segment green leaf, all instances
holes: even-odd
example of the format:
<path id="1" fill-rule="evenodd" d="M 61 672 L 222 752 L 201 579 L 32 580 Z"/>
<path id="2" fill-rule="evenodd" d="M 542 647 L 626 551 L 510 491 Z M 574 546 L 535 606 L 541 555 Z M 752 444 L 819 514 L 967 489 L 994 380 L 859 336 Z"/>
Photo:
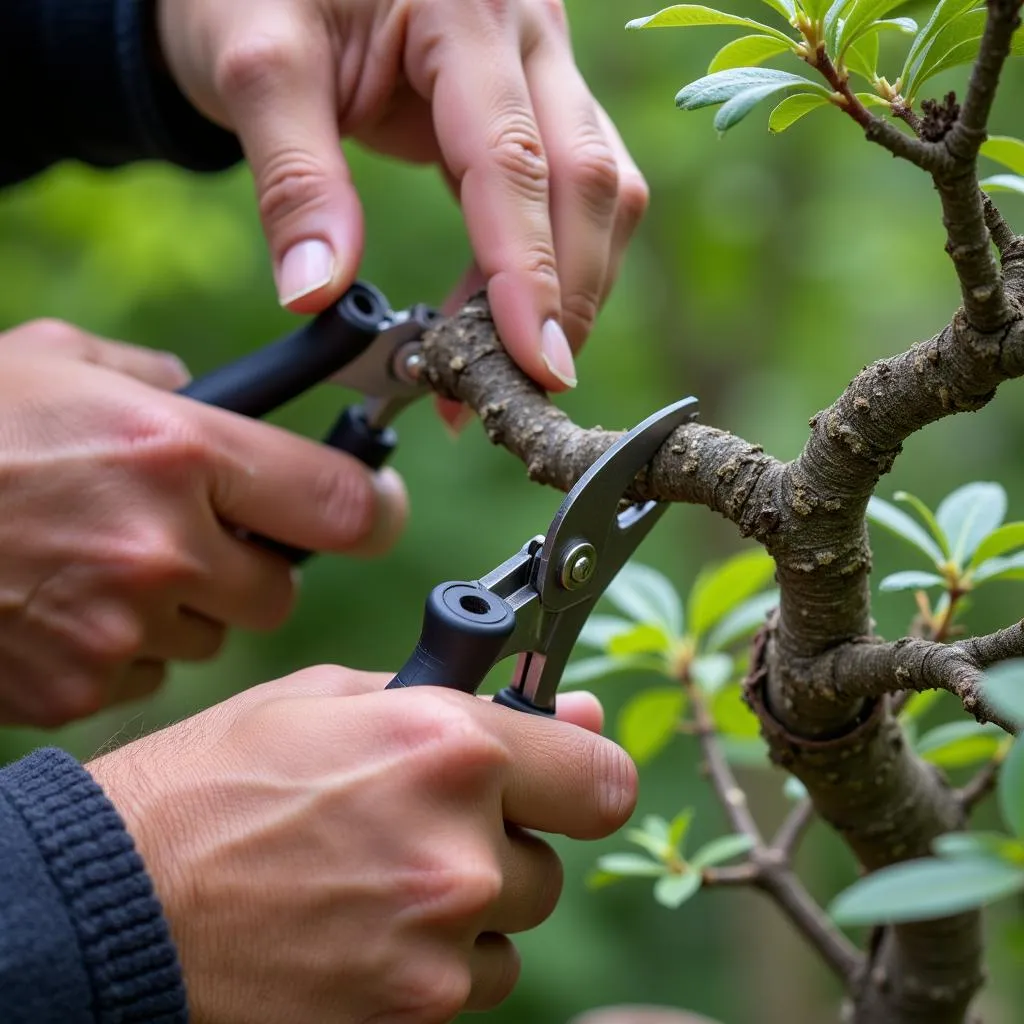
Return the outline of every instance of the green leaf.
<path id="1" fill-rule="evenodd" d="M 721 837 L 706 844 L 697 851 L 689 861 L 691 868 L 695 871 L 701 871 L 708 867 L 716 865 L 749 852 L 755 844 L 751 837 L 740 834 L 734 834 Z"/>
<path id="2" fill-rule="evenodd" d="M 932 510 L 919 498 L 909 492 L 903 491 L 896 491 L 893 500 L 910 505 L 925 524 L 944 555 L 948 558 L 951 554 L 948 537 L 940 526 Z"/>
<path id="3" fill-rule="evenodd" d="M 918 24 L 913 18 L 907 17 L 899 17 L 891 19 L 886 19 L 878 22 L 874 27 L 883 31 L 897 31 L 904 34 L 916 34 L 918 30 Z"/>
<path id="4" fill-rule="evenodd" d="M 998 483 L 976 482 L 965 485 L 945 497 L 936 511 L 936 519 L 949 541 L 951 557 L 959 567 L 965 565 L 982 541 L 1002 524 L 1006 513 L 1007 497 L 1004 488 Z"/>
<path id="5" fill-rule="evenodd" d="M 933 919 L 960 913 L 994 901 L 1024 889 L 1024 871 L 989 858 L 943 860 L 921 859 L 900 863 L 881 870 L 860 880 L 836 898 L 829 908 L 834 921 L 843 925 L 881 924 Z"/>
<path id="6" fill-rule="evenodd" d="M 560 686 L 566 687 L 596 680 L 617 672 L 647 669 L 659 670 L 660 666 L 644 659 L 620 658 L 605 656 L 599 656 L 576 660 L 567 665 L 562 674 Z"/>
<path id="7" fill-rule="evenodd" d="M 913 589 L 927 589 L 934 586 L 944 586 L 945 582 L 943 578 L 931 573 L 919 571 L 902 571 L 888 576 L 882 579 L 878 585 L 881 592 L 892 592 Z"/>
<path id="8" fill-rule="evenodd" d="M 684 848 L 687 835 L 695 814 L 693 808 L 685 808 L 676 815 L 668 828 L 667 839 L 671 850 L 681 853 Z"/>
<path id="9" fill-rule="evenodd" d="M 887 109 L 891 109 L 891 103 L 875 93 L 856 93 L 856 96 L 862 104 L 868 107 L 883 107 Z"/>
<path id="10" fill-rule="evenodd" d="M 794 776 L 789 776 L 786 780 L 783 789 L 785 796 L 792 801 L 797 802 L 807 798 L 809 795 L 807 789 L 799 779 Z"/>
<path id="11" fill-rule="evenodd" d="M 621 711 L 618 721 L 618 734 L 620 743 L 639 765 L 645 763 L 666 747 L 676 733 L 678 725 L 685 709 L 686 700 L 684 691 L 679 687 L 650 689 L 642 692 L 631 699 Z"/>
<path id="12" fill-rule="evenodd" d="M 912 72 L 915 66 L 919 66 L 936 36 L 948 23 L 961 15 L 975 5 L 976 0 L 941 0 L 934 10 L 928 21 L 915 38 L 911 46 L 899 77 L 903 81 L 905 90 L 912 83 Z"/>
<path id="13" fill-rule="evenodd" d="M 1005 166 L 1018 175 L 1024 175 L 1024 141 L 1006 136 L 991 136 L 981 145 L 980 154 Z"/>
<path id="14" fill-rule="evenodd" d="M 671 846 L 670 837 L 671 827 L 669 822 L 663 816 L 652 814 L 648 814 L 643 817 L 641 824 L 643 831 L 651 836 L 655 837 L 668 846 Z"/>
<path id="15" fill-rule="evenodd" d="M 980 41 L 984 28 L 985 14 L 983 10 L 967 10 L 950 21 L 937 33 L 927 49 L 923 51 L 910 72 L 910 77 L 904 88 L 908 97 L 915 95 L 926 81 L 948 67 L 973 60 L 980 47 Z"/>
<path id="16" fill-rule="evenodd" d="M 666 861 L 672 854 L 672 848 L 666 839 L 644 830 L 630 829 L 625 832 L 625 838 L 629 841 L 648 851 L 650 855 L 659 861 Z"/>
<path id="17" fill-rule="evenodd" d="M 762 1 L 778 13 L 789 22 L 795 21 L 796 16 L 796 5 L 794 0 L 764 0 Z"/>
<path id="18" fill-rule="evenodd" d="M 939 767 L 948 769 L 964 767 L 991 759 L 999 749 L 1005 734 L 994 725 L 981 725 L 972 721 L 957 721 L 942 725 L 922 736 L 917 742 L 916 751 L 925 760 Z"/>
<path id="19" fill-rule="evenodd" d="M 671 648 L 671 641 L 662 626 L 642 623 L 630 628 L 628 632 L 619 634 L 611 638 L 608 644 L 608 652 L 611 656 L 619 658 L 642 654 L 664 654 Z"/>
<path id="20" fill-rule="evenodd" d="M 1018 838 L 1024 839 L 1024 741 L 1017 739 L 1002 765 L 998 788 L 998 797 L 1002 815 L 1007 824 Z"/>
<path id="21" fill-rule="evenodd" d="M 983 540 L 974 553 L 970 563 L 972 567 L 979 565 L 991 558 L 1002 555 L 1007 551 L 1024 546 L 1024 522 L 1013 522 L 1004 525 L 991 533 Z"/>
<path id="22" fill-rule="evenodd" d="M 852 6 L 847 10 L 845 19 L 836 33 L 836 53 L 842 59 L 845 51 L 869 30 L 871 26 L 893 10 L 907 2 L 907 0 L 854 0 Z"/>
<path id="23" fill-rule="evenodd" d="M 852 4 L 854 0 L 833 0 L 825 15 L 823 20 L 826 51 L 831 55 L 835 53 L 837 36 L 842 22 L 842 17 Z"/>
<path id="24" fill-rule="evenodd" d="M 986 192 L 1014 192 L 1024 194 L 1024 177 L 999 174 L 984 179 L 979 183 Z"/>
<path id="25" fill-rule="evenodd" d="M 792 46 L 796 42 L 791 37 L 779 30 L 751 19 L 715 10 L 704 6 L 687 4 L 669 7 L 649 16 L 634 19 L 627 23 L 626 28 L 630 30 L 671 27 L 693 27 L 726 25 L 747 27 L 755 29 L 760 33 L 774 36 Z"/>
<path id="26" fill-rule="evenodd" d="M 911 544 L 927 556 L 934 565 L 941 565 L 944 561 L 943 554 L 936 542 L 906 513 L 880 498 L 873 496 L 869 501 L 867 512 L 867 519 L 874 524 L 882 527 Z"/>
<path id="27" fill-rule="evenodd" d="M 629 631 L 635 627 L 632 622 L 619 617 L 599 614 L 592 614 L 584 625 L 577 642 L 582 645 L 604 650 L 613 637 Z"/>
<path id="28" fill-rule="evenodd" d="M 622 881 L 622 877 L 597 870 L 593 870 L 585 877 L 585 885 L 589 890 L 596 891 Z"/>
<path id="29" fill-rule="evenodd" d="M 706 695 L 712 695 L 718 692 L 731 679 L 734 669 L 734 661 L 730 656 L 720 653 L 712 653 L 695 658 L 690 667 L 690 675 Z"/>
<path id="30" fill-rule="evenodd" d="M 822 86 L 802 76 L 772 68 L 746 67 L 717 72 L 690 83 L 680 90 L 676 97 L 676 105 L 683 110 L 692 110 L 723 103 L 754 87 L 777 85 L 780 89 L 790 85 L 815 89 L 827 95 L 827 90 Z"/>
<path id="31" fill-rule="evenodd" d="M 858 40 L 847 49 L 844 59 L 845 66 L 863 77 L 871 83 L 877 79 L 876 71 L 879 57 L 879 33 L 876 26 L 863 34 Z"/>
<path id="32" fill-rule="evenodd" d="M 676 909 L 695 894 L 700 888 L 702 879 L 700 873 L 695 871 L 689 871 L 680 875 L 665 875 L 655 883 L 654 896 L 658 903 L 669 909 Z"/>
<path id="33" fill-rule="evenodd" d="M 990 558 L 973 570 L 972 577 L 973 581 L 976 585 L 993 580 L 1024 579 L 1024 551 L 1010 556 Z"/>
<path id="34" fill-rule="evenodd" d="M 940 700 L 944 691 L 940 690 L 925 690 L 912 695 L 902 710 L 899 717 L 903 722 L 916 721 L 924 717 L 936 702 Z"/>
<path id="35" fill-rule="evenodd" d="M 962 858 L 973 859 L 985 857 L 994 857 L 1011 863 L 1019 855 L 1020 843 L 1000 833 L 990 832 L 955 832 L 938 836 L 932 843 L 932 848 L 936 855 L 945 858 Z"/>
<path id="36" fill-rule="evenodd" d="M 723 133 L 743 119 L 758 103 L 767 98 L 790 87 L 786 85 L 775 85 L 755 86 L 735 96 L 722 105 L 713 121 L 713 126 L 718 132 Z"/>
<path id="37" fill-rule="evenodd" d="M 666 870 L 663 864 L 654 861 L 649 858 L 639 854 L 623 853 L 614 853 L 598 857 L 597 866 L 599 870 L 611 875 L 634 877 L 658 877 L 664 875 Z"/>
<path id="38" fill-rule="evenodd" d="M 718 693 L 711 704 L 711 715 L 717 732 L 724 736 L 750 739 L 757 738 L 760 734 L 759 720 L 744 701 L 742 687 L 737 683 L 729 686 Z"/>
<path id="39" fill-rule="evenodd" d="M 721 619 L 708 636 L 705 648 L 709 651 L 721 650 L 749 637 L 764 624 L 769 613 L 778 606 L 780 598 L 779 592 L 774 590 L 753 596 L 735 608 Z"/>
<path id="40" fill-rule="evenodd" d="M 1024 659 L 1008 659 L 993 666 L 984 673 L 983 689 L 986 699 L 1005 716 L 1024 726 Z"/>
<path id="41" fill-rule="evenodd" d="M 652 568 L 637 562 L 628 562 L 617 574 L 605 592 L 606 598 L 628 617 L 640 623 L 661 625 L 671 638 L 680 638 L 683 632 L 682 604 L 674 586 L 666 577 Z"/>
<path id="42" fill-rule="evenodd" d="M 699 639 L 726 615 L 753 594 L 762 589 L 773 576 L 775 567 L 774 562 L 768 554 L 758 548 L 739 553 L 720 564 L 707 569 L 699 575 L 690 593 L 688 603 L 688 617 L 691 633 Z"/>
<path id="43" fill-rule="evenodd" d="M 785 44 L 775 36 L 758 34 L 743 36 L 728 43 L 717 52 L 708 67 L 708 74 L 746 66 L 756 66 L 777 55 L 792 50 L 792 46 Z"/>
<path id="44" fill-rule="evenodd" d="M 830 105 L 830 100 L 815 93 L 797 93 L 782 100 L 771 112 L 768 124 L 770 133 L 780 133 L 786 130 L 810 112 L 821 107 Z"/>

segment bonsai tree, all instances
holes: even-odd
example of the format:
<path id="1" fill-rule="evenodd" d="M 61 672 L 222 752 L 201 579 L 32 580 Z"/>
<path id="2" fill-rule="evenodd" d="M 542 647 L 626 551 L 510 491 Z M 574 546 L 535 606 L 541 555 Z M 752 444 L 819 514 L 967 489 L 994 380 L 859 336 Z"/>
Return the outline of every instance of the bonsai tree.
<path id="1" fill-rule="evenodd" d="M 620 738 L 641 762 L 682 732 L 694 733 L 732 831 L 691 853 L 686 847 L 689 811 L 649 817 L 626 835 L 634 850 L 601 857 L 593 878 L 596 885 L 631 877 L 652 880 L 654 896 L 665 906 L 679 907 L 701 889 L 748 885 L 768 895 L 841 981 L 847 996 L 842 1019 L 862 1024 L 957 1024 L 968 1019 L 985 974 L 980 907 L 1024 889 L 1024 741 L 1013 740 L 1024 718 L 1024 626 L 1003 621 L 991 635 L 965 636 L 959 620 L 974 591 L 997 579 L 1024 579 L 1024 521 L 1008 521 L 1003 487 L 986 481 L 957 488 L 932 509 L 909 493 L 874 493 L 897 467 L 904 440 L 941 418 L 983 409 L 1004 382 L 1024 374 L 1024 244 L 999 213 L 988 193 L 1024 190 L 1024 141 L 989 134 L 989 116 L 1006 59 L 1024 49 L 1019 0 L 941 0 L 924 25 L 892 15 L 901 0 L 766 0 L 765 22 L 688 4 L 630 22 L 630 29 L 729 25 L 745 32 L 713 55 L 707 75 L 683 87 L 675 101 L 685 111 L 715 106 L 714 127 L 723 134 L 770 98 L 769 130 L 778 134 L 808 115 L 849 117 L 871 144 L 915 165 L 934 185 L 960 290 L 959 307 L 938 335 L 864 368 L 829 407 L 812 418 L 804 450 L 789 463 L 710 423 L 679 428 L 634 482 L 626 498 L 704 505 L 758 544 L 702 574 L 684 603 L 660 574 L 642 565 L 627 566 L 607 596 L 618 614 L 592 616 L 565 682 L 599 678 L 623 667 L 647 667 L 663 677 L 633 697 L 620 721 Z M 618 435 L 575 425 L 505 357 L 481 296 L 427 339 L 427 374 L 438 393 L 473 407 L 491 439 L 521 459 L 533 480 L 566 491 Z M 793 854 L 815 814 L 835 830 L 863 868 L 863 876 L 825 908 L 813 899 L 793 869 Z M 881 590 L 909 592 L 907 636 L 884 640 L 873 628 L 870 532 L 882 528 L 905 540 L 909 567 L 880 580 Z M 763 752 L 784 774 L 793 810 L 772 837 L 763 833 L 733 772 L 736 762 L 757 762 Z M 971 66 L 963 97 L 921 98 L 933 76 L 960 65 Z M 891 80 L 877 68 L 883 32 L 907 36 L 906 60 Z M 971 810 L 997 792 L 1005 832 L 970 831 Z M 961 720 L 928 730 L 925 717 L 943 690 L 962 704 Z M 970 781 L 955 789 L 944 769 L 978 765 Z M 1006 171 L 979 182 L 979 156 L 1004 164 Z M 859 947 L 844 927 L 873 926 Z"/>

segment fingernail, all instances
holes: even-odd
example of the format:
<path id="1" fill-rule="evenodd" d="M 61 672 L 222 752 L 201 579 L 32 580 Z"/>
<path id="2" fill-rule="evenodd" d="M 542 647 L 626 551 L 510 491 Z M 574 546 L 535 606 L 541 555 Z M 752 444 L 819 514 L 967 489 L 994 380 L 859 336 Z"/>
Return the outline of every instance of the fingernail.
<path id="1" fill-rule="evenodd" d="M 578 382 L 572 353 L 567 339 L 559 323 L 553 319 L 548 319 L 542 327 L 542 358 L 545 365 L 554 376 L 569 388 L 575 388 Z"/>
<path id="2" fill-rule="evenodd" d="M 327 243 L 318 239 L 311 239 L 299 243 L 289 250 L 282 260 L 278 276 L 278 289 L 281 305 L 286 306 L 330 283 L 334 277 L 335 261 L 333 251 Z"/>
<path id="3" fill-rule="evenodd" d="M 401 476 L 391 467 L 385 467 L 373 475 L 372 480 L 377 496 L 377 517 L 372 533 L 366 542 L 360 545 L 360 553 L 371 555 L 381 554 L 390 549 L 400 534 L 405 522 L 407 505 L 407 492 Z"/>
<path id="4" fill-rule="evenodd" d="M 442 421 L 447 432 L 450 438 L 454 441 L 458 440 L 461 434 L 473 419 L 475 415 L 473 410 L 468 406 L 463 406 L 455 417 L 451 420 L 446 420 Z"/>

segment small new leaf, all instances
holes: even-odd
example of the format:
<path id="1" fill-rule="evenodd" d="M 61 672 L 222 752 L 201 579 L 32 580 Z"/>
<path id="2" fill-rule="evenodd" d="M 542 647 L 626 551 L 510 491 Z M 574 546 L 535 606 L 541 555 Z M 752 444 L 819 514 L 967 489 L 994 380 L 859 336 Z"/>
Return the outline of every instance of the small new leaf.
<path id="1" fill-rule="evenodd" d="M 689 595 L 688 616 L 691 633 L 697 638 L 701 637 L 727 614 L 766 585 L 773 576 L 775 567 L 774 562 L 768 554 L 761 549 L 757 548 L 737 554 L 721 564 L 704 571 L 698 577 Z"/>
<path id="2" fill-rule="evenodd" d="M 893 498 L 898 502 L 909 504 L 925 524 L 943 553 L 948 558 L 951 554 L 948 538 L 940 526 L 933 512 L 921 499 L 909 492 L 903 491 L 896 491 Z"/>
<path id="3" fill-rule="evenodd" d="M 941 565 L 944 561 L 943 553 L 934 539 L 929 536 L 927 532 L 906 513 L 880 498 L 874 496 L 868 501 L 867 516 L 869 521 L 885 529 L 911 544 L 927 556 L 934 565 Z"/>
<path id="4" fill-rule="evenodd" d="M 720 653 L 710 653 L 695 658 L 690 666 L 690 675 L 705 694 L 712 695 L 716 693 L 732 679 L 734 668 L 734 661 L 730 656 Z"/>
<path id="5" fill-rule="evenodd" d="M 979 565 L 991 558 L 1003 555 L 1009 551 L 1024 546 L 1024 522 L 1012 522 L 1004 525 L 987 536 L 981 543 L 973 554 L 970 565 L 974 567 Z"/>
<path id="6" fill-rule="evenodd" d="M 998 795 L 1001 812 L 1006 823 L 1019 839 L 1024 839 L 1024 741 L 1017 739 L 1002 766 L 998 787 Z"/>
<path id="7" fill-rule="evenodd" d="M 639 877 L 658 877 L 665 874 L 665 869 L 664 865 L 640 854 L 622 853 L 615 853 L 602 856 L 597 860 L 597 866 L 600 871 L 616 876 Z"/>
<path id="8" fill-rule="evenodd" d="M 606 656 L 599 656 L 572 661 L 563 671 L 560 684 L 564 687 L 597 680 L 616 672 L 648 670 L 660 671 L 661 666 L 648 660 L 637 658 L 626 658 Z"/>
<path id="9" fill-rule="evenodd" d="M 723 103 L 752 88 L 774 85 L 781 89 L 792 86 L 811 89 L 829 95 L 825 87 L 802 76 L 772 68 L 744 67 L 719 72 L 706 76 L 687 85 L 676 95 L 676 104 L 680 109 L 691 110 Z"/>
<path id="10" fill-rule="evenodd" d="M 926 589 L 936 586 L 944 586 L 944 579 L 935 574 L 919 571 L 902 571 L 888 576 L 882 579 L 879 584 L 879 589 L 884 592 L 893 592 L 911 589 Z"/>
<path id="11" fill-rule="evenodd" d="M 981 145 L 980 154 L 1001 164 L 1017 175 L 1024 175 L 1024 141 L 1015 138 L 1004 136 L 991 136 Z"/>
<path id="12" fill-rule="evenodd" d="M 932 848 L 937 856 L 950 859 L 959 858 L 975 859 L 981 857 L 992 857 L 1009 862 L 1020 862 L 1021 844 L 1003 834 L 992 832 L 955 832 L 938 836 L 932 843 Z"/>
<path id="13" fill-rule="evenodd" d="M 642 623 L 631 628 L 627 632 L 617 634 L 610 639 L 607 646 L 608 653 L 613 657 L 620 658 L 643 654 L 654 654 L 663 655 L 671 648 L 671 642 L 662 626 Z"/>
<path id="14" fill-rule="evenodd" d="M 747 638 L 763 626 L 770 612 L 778 606 L 780 598 L 779 591 L 772 590 L 752 597 L 725 615 L 708 635 L 705 647 L 709 652 L 723 649 Z"/>
<path id="15" fill-rule="evenodd" d="M 868 925 L 898 923 L 939 918 L 973 909 L 1024 890 L 1024 870 L 989 857 L 947 859 L 920 859 L 896 864 L 861 879 L 834 900 L 829 909 L 834 920 L 841 925 Z"/>
<path id="16" fill-rule="evenodd" d="M 1005 517 L 1007 502 L 1006 492 L 999 483 L 975 482 L 959 488 L 943 499 L 936 512 L 936 520 L 949 541 L 952 559 L 959 566 L 964 566 L 984 539 L 1001 525 Z"/>
<path id="17" fill-rule="evenodd" d="M 976 585 L 993 580 L 1024 579 L 1024 551 L 1010 556 L 991 558 L 982 563 L 973 571 L 972 576 L 973 581 Z"/>
<path id="18" fill-rule="evenodd" d="M 749 835 L 735 834 L 721 837 L 711 841 L 699 849 L 690 860 L 690 866 L 695 871 L 701 871 L 708 867 L 714 866 L 749 852 L 754 847 L 754 841 Z"/>
<path id="19" fill-rule="evenodd" d="M 999 750 L 1005 735 L 998 727 L 964 720 L 948 723 L 928 732 L 919 739 L 916 745 L 917 753 L 925 760 L 939 767 L 947 769 L 964 767 L 991 759 Z"/>
<path id="20" fill-rule="evenodd" d="M 689 899 L 699 890 L 702 880 L 699 872 L 689 870 L 682 874 L 665 875 L 655 883 L 654 892 L 655 899 L 663 906 L 670 909 L 676 909 Z"/>
<path id="21" fill-rule="evenodd" d="M 769 131 L 774 134 L 783 132 L 812 111 L 831 104 L 829 99 L 813 93 L 797 93 L 782 100 L 772 111 L 769 117 Z"/>
<path id="22" fill-rule="evenodd" d="M 988 177 L 980 182 L 981 187 L 988 192 L 1012 192 L 1024 194 L 1024 177 L 1000 174 Z"/>
<path id="23" fill-rule="evenodd" d="M 618 734 L 620 743 L 638 764 L 646 763 L 664 749 L 675 735 L 686 705 L 685 692 L 679 687 L 646 690 L 632 698 L 621 711 L 618 722 Z"/>
<path id="24" fill-rule="evenodd" d="M 756 66 L 773 57 L 793 49 L 791 45 L 783 42 L 775 36 L 758 34 L 740 37 L 726 44 L 716 53 L 708 67 L 708 74 L 741 67 Z"/>
<path id="25" fill-rule="evenodd" d="M 618 573 L 605 592 L 605 597 L 629 618 L 640 623 L 661 625 L 671 638 L 681 637 L 683 630 L 682 605 L 674 586 L 666 577 L 652 568 L 637 562 L 628 562 Z"/>
<path id="26" fill-rule="evenodd" d="M 774 36 L 790 46 L 795 45 L 795 40 L 779 30 L 751 19 L 730 14 L 703 6 L 686 4 L 669 7 L 649 16 L 634 19 L 627 23 L 626 28 L 631 30 L 655 28 L 718 26 L 738 26 L 756 29 L 760 33 Z"/>

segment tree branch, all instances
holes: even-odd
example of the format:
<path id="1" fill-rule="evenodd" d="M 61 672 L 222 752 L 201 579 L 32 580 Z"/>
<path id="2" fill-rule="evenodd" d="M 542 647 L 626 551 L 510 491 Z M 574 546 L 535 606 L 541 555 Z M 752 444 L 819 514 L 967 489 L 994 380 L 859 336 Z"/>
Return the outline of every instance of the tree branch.
<path id="1" fill-rule="evenodd" d="M 997 785 L 1002 764 L 1001 759 L 993 759 L 981 769 L 961 788 L 955 793 L 963 809 L 966 818 L 974 808 L 992 793 Z"/>
<path id="2" fill-rule="evenodd" d="M 1024 621 L 990 635 L 973 638 L 949 645 L 908 637 L 889 643 L 866 641 L 843 644 L 808 662 L 790 666 L 791 673 L 807 691 L 838 697 L 878 697 L 903 690 L 941 689 L 955 695 L 979 722 L 993 722 L 1011 734 L 1016 734 L 1020 728 L 986 701 L 982 687 L 983 669 L 996 662 L 1024 655 Z"/>
<path id="3" fill-rule="evenodd" d="M 814 818 L 815 810 L 813 803 L 810 799 L 803 799 L 792 809 L 780 826 L 770 846 L 788 863 L 792 858 L 800 842 Z"/>

